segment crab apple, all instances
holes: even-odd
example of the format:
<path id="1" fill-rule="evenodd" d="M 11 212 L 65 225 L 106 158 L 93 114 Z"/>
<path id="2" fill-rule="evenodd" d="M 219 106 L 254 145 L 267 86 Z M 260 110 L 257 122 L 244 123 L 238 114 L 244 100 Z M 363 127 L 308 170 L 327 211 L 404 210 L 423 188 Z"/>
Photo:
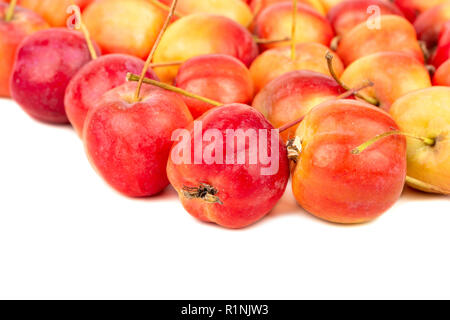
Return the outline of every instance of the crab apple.
<path id="1" fill-rule="evenodd" d="M 426 11 L 443 3 L 449 0 L 426 0 L 428 1 L 420 0 L 394 0 L 395 5 L 402 11 L 409 21 L 414 22 L 418 15 Z"/>
<path id="2" fill-rule="evenodd" d="M 210 14 L 199 13 L 183 17 L 170 25 L 164 34 L 154 56 L 153 63 L 160 63 L 176 61 L 185 61 L 190 58 L 200 55 L 218 53 L 231 55 L 243 62 L 248 67 L 258 54 L 258 47 L 249 31 L 234 21 L 226 17 Z M 172 67 L 160 68 L 155 70 L 159 78 L 165 82 L 172 82 L 176 75 L 179 67 L 173 65 Z"/>
<path id="3" fill-rule="evenodd" d="M 82 18 L 92 37 L 99 45 L 104 53 L 121 53 L 133 55 L 143 59 L 147 57 L 164 23 L 167 12 L 146 1 L 138 0 L 99 0 L 91 4 L 83 13 Z"/>
<path id="4" fill-rule="evenodd" d="M 91 164 L 109 185 L 124 195 L 132 197 L 143 197 L 155 195 L 163 190 L 168 184 L 166 169 L 167 162 L 172 144 L 171 137 L 173 131 L 187 126 L 193 119 L 182 99 L 170 92 L 149 86 L 142 87 L 140 101 L 135 102 L 133 98 L 137 83 L 126 83 L 107 92 L 94 108 L 90 109 L 85 124 L 83 134 L 86 153 Z"/>
<path id="5" fill-rule="evenodd" d="M 182 133 L 180 141 L 175 143 L 167 167 L 167 171 L 170 182 L 177 191 L 184 208 L 193 216 L 202 221 L 212 222 L 227 228 L 242 228 L 252 224 L 264 217 L 273 208 L 284 193 L 289 177 L 289 169 L 286 148 L 276 131 L 260 112 L 249 106 L 240 104 L 229 104 L 210 110 L 188 127 L 188 131 Z"/>
<path id="6" fill-rule="evenodd" d="M 401 97 L 391 106 L 390 113 L 399 127 L 401 131 L 413 134 L 425 138 L 432 139 L 433 143 L 427 144 L 420 140 L 406 137 L 408 146 L 407 151 L 408 176 L 416 180 L 407 180 L 408 185 L 423 191 L 432 192 L 437 192 L 450 194 L 450 87 L 435 87 L 415 91 Z M 441 191 L 436 191 L 437 187 Z"/>
<path id="7" fill-rule="evenodd" d="M 424 12 L 418 16 L 414 23 L 415 28 L 419 39 L 425 42 L 428 48 L 433 48 L 438 42 L 440 33 L 446 22 L 450 20 L 450 1 L 446 1 L 448 2 L 443 3 Z"/>
<path id="8" fill-rule="evenodd" d="M 292 33 L 292 18 L 293 6 L 292 1 L 277 3 L 263 9 L 257 16 L 254 22 L 254 32 L 260 39 L 282 39 L 291 37 Z M 316 42 L 328 46 L 334 36 L 333 29 L 327 20 L 315 10 L 306 5 L 299 3 L 297 9 L 296 21 L 298 28 L 302 32 L 297 32 L 295 38 L 295 43 Z M 264 49 L 289 45 L 289 41 L 280 41 L 275 43 L 270 43 L 261 45 Z"/>
<path id="9" fill-rule="evenodd" d="M 376 135 L 398 128 L 393 119 L 384 111 L 366 103 L 353 100 L 335 100 L 325 102 L 314 108 L 308 113 L 296 131 L 297 148 L 299 152 L 292 174 L 292 187 L 295 198 L 302 207 L 319 218 L 336 223 L 363 223 L 377 218 L 395 203 L 400 196 L 405 182 L 406 170 L 406 139 L 402 136 L 390 136 L 379 142 L 359 155 L 352 154 L 353 149 Z"/>
<path id="10" fill-rule="evenodd" d="M 255 14 L 259 13 L 260 11 L 273 4 L 283 2 L 292 2 L 292 0 L 251 0 L 250 3 L 250 7 Z M 320 0 L 298 0 L 298 3 L 302 3 L 311 7 L 321 14 L 323 15 L 327 14 L 324 6 Z"/>
<path id="11" fill-rule="evenodd" d="M 187 15 L 195 13 L 210 13 L 225 16 L 237 22 L 245 27 L 249 26 L 253 19 L 253 15 L 248 5 L 241 0 L 204 0 L 200 1 L 196 0 L 179 0 L 177 6 L 177 12 L 183 15 Z M 161 2 L 167 5 L 171 5 L 173 0 L 161 0 Z"/>
<path id="12" fill-rule="evenodd" d="M 91 55 L 84 36 L 80 32 L 59 28 L 52 28 L 39 31 L 26 38 L 19 46 L 11 78 L 11 93 L 14 100 L 31 116 L 41 121 L 53 123 L 68 123 L 64 105 L 64 97 L 66 88 L 72 78 L 80 68 L 91 60 Z M 97 48 L 97 54 L 101 53 Z"/>
<path id="13" fill-rule="evenodd" d="M 322 102 L 335 98 L 344 93 L 344 90 L 333 78 L 316 72 L 302 70 L 304 71 L 293 71 L 285 74 L 273 80 L 261 90 L 254 100 L 252 106 L 263 114 L 273 126 L 279 128 L 295 119 L 299 119 L 307 113 L 314 107 Z M 296 126 L 294 126 L 281 133 L 282 138 L 286 141 L 295 136 Z"/>
<path id="14" fill-rule="evenodd" d="M 311 43 L 303 43 L 296 45 L 296 50 L 295 59 L 292 61 L 291 52 L 291 47 L 279 47 L 267 50 L 257 57 L 253 62 L 250 69 L 256 92 L 258 92 L 268 83 L 274 79 L 288 72 L 298 70 L 310 70 L 329 75 L 329 72 L 325 58 L 326 53 L 331 50 L 322 44 L 310 42 Z M 334 53 L 332 53 L 334 57 L 334 68 L 337 75 L 340 76 L 344 70 L 344 65 L 339 57 Z"/>
<path id="15" fill-rule="evenodd" d="M 450 86 L 450 59 L 445 62 L 441 64 L 439 68 L 436 71 L 433 78 L 433 85 L 440 86 Z"/>
<path id="16" fill-rule="evenodd" d="M 66 26 L 67 20 L 69 16 L 67 9 L 70 5 L 74 4 L 80 7 L 81 11 L 93 0 L 19 0 L 19 4 L 23 7 L 31 10 L 35 12 L 41 16 L 53 27 L 62 27 Z"/>
<path id="17" fill-rule="evenodd" d="M 246 104 L 251 103 L 254 94 L 253 83 L 250 73 L 246 66 L 239 60 L 231 56 L 220 54 L 210 54 L 192 58 L 186 61 L 180 68 L 175 81 L 175 85 L 180 88 L 187 91 L 225 104 L 234 103 L 241 103 Z M 194 118 L 197 118 L 214 106 L 208 103 L 187 97 L 182 97 L 192 114 Z"/>
<path id="18" fill-rule="evenodd" d="M 136 57 L 123 54 L 109 54 L 100 57 L 84 65 L 70 81 L 65 94 L 65 110 L 68 118 L 77 133 L 81 137 L 86 116 L 89 110 L 94 107 L 106 92 L 125 83 L 127 72 L 140 73 L 144 66 L 144 61 Z M 157 79 L 156 75 L 152 70 L 148 70 L 146 77 L 153 79 Z"/>
<path id="19" fill-rule="evenodd" d="M 6 21 L 6 15 L 9 5 L 0 2 L 0 97 L 10 97 L 10 79 L 17 49 L 22 40 L 34 32 L 48 28 L 47 23 L 42 18 L 32 11 L 18 7 L 16 7 L 10 21 Z"/>
<path id="20" fill-rule="evenodd" d="M 441 31 L 437 47 L 432 57 L 431 62 L 435 68 L 437 68 L 443 63 L 450 58 L 450 19 L 449 21 L 445 23 Z"/>
<path id="21" fill-rule="evenodd" d="M 379 52 L 363 57 L 350 64 L 341 76 L 341 81 L 350 87 L 354 87 L 368 80 L 374 83 L 374 86 L 365 89 L 360 92 L 374 98 L 378 101 L 381 108 L 388 110 L 394 101 L 405 94 L 412 91 L 432 86 L 429 74 L 424 65 L 415 58 L 410 55 L 399 52 Z"/>
<path id="22" fill-rule="evenodd" d="M 384 0 L 347 0 L 342 2 L 341 2 L 335 6 L 328 12 L 327 17 L 334 29 L 337 35 L 344 35 L 356 26 L 364 22 L 369 23 L 371 18 L 378 18 L 378 15 L 394 15 L 403 16 L 402 12 L 391 2 Z M 377 11 L 369 10 L 375 7 Z M 373 15 L 377 13 L 377 17 Z"/>
<path id="23" fill-rule="evenodd" d="M 380 28 L 368 28 L 366 22 L 361 23 L 342 36 L 339 42 L 337 53 L 342 60 L 347 65 L 360 58 L 377 52 L 392 51 L 402 52 L 410 55 L 423 63 L 424 57 L 422 50 L 418 42 L 414 27 L 405 19 L 401 17 L 393 15 L 384 15 L 379 18 Z"/>

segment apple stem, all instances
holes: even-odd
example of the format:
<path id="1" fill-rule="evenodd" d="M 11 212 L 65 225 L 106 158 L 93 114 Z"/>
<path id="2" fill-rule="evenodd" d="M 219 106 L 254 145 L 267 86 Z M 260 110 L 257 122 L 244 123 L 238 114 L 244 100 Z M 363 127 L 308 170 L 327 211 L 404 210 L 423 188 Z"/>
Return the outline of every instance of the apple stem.
<path id="1" fill-rule="evenodd" d="M 410 184 L 414 185 L 421 188 L 425 190 L 429 190 L 433 192 L 446 195 L 450 195 L 450 190 L 446 190 L 434 185 L 429 184 L 425 182 L 414 178 L 409 176 L 406 176 L 406 182 Z"/>
<path id="2" fill-rule="evenodd" d="M 291 37 L 287 37 L 280 39 L 263 39 L 256 37 L 254 37 L 254 41 L 258 44 L 272 44 L 282 42 L 290 41 L 292 39 Z"/>
<path id="3" fill-rule="evenodd" d="M 217 195 L 218 194 L 218 190 L 210 185 L 205 183 L 201 183 L 199 187 L 190 187 L 184 186 L 183 189 L 183 195 L 188 199 L 200 199 L 206 201 L 204 202 L 212 203 L 216 203 L 222 205 L 223 205 L 223 203 Z"/>
<path id="4" fill-rule="evenodd" d="M 436 142 L 435 139 L 424 137 L 419 136 L 412 134 L 399 131 L 390 131 L 379 135 L 362 144 L 351 151 L 352 154 L 359 154 L 376 142 L 386 137 L 394 135 L 400 135 L 408 137 L 422 141 L 425 145 L 432 146 L 434 146 Z"/>
<path id="5" fill-rule="evenodd" d="M 8 22 L 12 20 L 14 13 L 17 2 L 17 0 L 11 0 L 5 16 L 5 21 Z"/>
<path id="6" fill-rule="evenodd" d="M 83 23 L 81 15 L 81 11 L 79 7 L 80 6 L 75 5 L 73 0 L 71 2 L 72 4 L 69 10 L 73 9 L 75 14 L 75 16 L 77 23 L 76 29 L 80 29 L 84 36 L 92 59 L 94 60 L 98 58 L 97 53 L 93 45 L 90 35 L 89 31 L 84 23 Z"/>
<path id="7" fill-rule="evenodd" d="M 345 99 L 353 95 L 359 91 L 371 86 L 374 84 L 370 81 L 366 81 L 365 83 L 360 86 L 353 89 L 351 89 L 346 92 L 335 98 L 337 100 L 341 99 Z M 298 119 L 288 123 L 278 128 L 278 129 L 280 133 L 285 131 L 298 124 L 305 118 L 305 115 L 304 115 Z"/>
<path id="8" fill-rule="evenodd" d="M 422 52 L 424 57 L 424 61 L 427 62 L 429 59 L 431 55 L 430 52 L 427 47 L 426 43 L 423 41 L 418 41 L 419 45 L 420 48 Z"/>
<path id="9" fill-rule="evenodd" d="M 170 7 L 164 4 L 157 0 L 149 0 L 149 2 L 150 2 L 157 7 L 165 11 L 170 12 Z M 178 12 L 175 9 L 174 14 L 175 17 L 181 18 L 183 15 Z"/>
<path id="10" fill-rule="evenodd" d="M 293 4 L 292 23 L 291 44 L 291 60 L 294 61 L 296 57 L 296 43 L 295 38 L 296 40 L 297 19 L 297 14 L 298 0 L 293 0 Z"/>
<path id="11" fill-rule="evenodd" d="M 187 97 L 195 99 L 215 106 L 222 106 L 223 104 L 219 102 L 200 96 L 189 92 L 174 86 L 164 83 L 152 79 L 146 78 L 147 77 L 141 78 L 140 76 L 134 74 L 128 73 L 127 76 L 127 81 L 139 81 L 142 79 L 142 82 L 151 85 L 170 91 L 178 93 Z"/>
<path id="12" fill-rule="evenodd" d="M 178 66 L 184 63 L 186 61 L 174 61 L 172 62 L 167 62 L 157 63 L 153 63 L 149 66 L 152 68 L 158 68 L 174 66 Z"/>
<path id="13" fill-rule="evenodd" d="M 351 88 L 349 87 L 341 81 L 337 75 L 334 70 L 332 61 L 333 61 L 334 56 L 329 52 L 328 53 L 327 51 L 326 56 L 329 71 L 334 80 L 343 88 L 347 91 L 351 90 Z M 379 102 L 377 99 L 370 97 L 366 96 L 356 92 L 354 95 L 359 98 L 373 105 L 378 106 L 379 106 Z"/>
<path id="14" fill-rule="evenodd" d="M 156 40 L 146 61 L 142 71 L 140 79 L 139 79 L 135 94 L 135 98 L 134 96 L 135 101 L 139 101 L 140 99 L 140 93 L 144 78 L 149 68 L 154 55 L 157 48 L 166 30 L 169 25 L 172 18 L 175 12 L 176 7 L 178 2 L 178 0 L 173 0 L 171 7 L 163 26 Z"/>

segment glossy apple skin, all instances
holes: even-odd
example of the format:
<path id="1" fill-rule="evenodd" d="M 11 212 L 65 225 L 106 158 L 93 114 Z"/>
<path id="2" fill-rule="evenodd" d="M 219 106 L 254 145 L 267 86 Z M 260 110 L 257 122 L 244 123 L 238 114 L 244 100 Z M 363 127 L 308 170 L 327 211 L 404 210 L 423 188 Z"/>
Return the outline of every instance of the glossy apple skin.
<path id="1" fill-rule="evenodd" d="M 217 53 L 230 55 L 240 60 L 248 67 L 258 54 L 258 48 L 250 32 L 246 29 L 231 19 L 221 16 L 209 14 L 199 13 L 183 17 L 169 26 L 162 39 L 155 53 L 154 62 L 157 63 L 179 61 L 185 61 L 193 57 L 206 54 L 212 54 Z M 172 82 L 176 75 L 179 67 L 168 67 L 164 68 L 158 68 L 155 70 L 159 78 L 165 82 Z"/>
<path id="2" fill-rule="evenodd" d="M 184 208 L 194 217 L 202 221 L 211 222 L 227 228 L 241 228 L 251 225 L 269 213 L 283 195 L 289 178 L 289 170 L 286 149 L 280 138 L 278 151 L 270 148 L 269 154 L 273 152 L 279 152 L 279 171 L 273 175 L 261 175 L 261 168 L 268 167 L 259 161 L 255 164 L 249 164 L 249 147 L 245 149 L 246 159 L 246 164 L 176 164 L 170 157 L 167 168 L 167 172 L 170 182 L 177 191 Z M 232 104 L 212 109 L 198 119 L 202 124 L 203 133 L 210 129 L 218 129 L 225 138 L 227 129 L 242 130 L 252 129 L 257 130 L 263 129 L 268 130 L 268 136 L 273 128 L 263 115 L 250 106 L 239 104 Z M 224 204 L 208 203 L 200 199 L 187 199 L 183 193 L 183 187 L 197 187 L 202 183 L 206 183 L 219 190 L 217 195 Z M 189 128 L 192 137 L 194 133 L 192 124 Z M 191 147 L 193 148 L 194 139 L 191 139 Z M 226 142 L 223 146 L 225 156 Z"/>
<path id="3" fill-rule="evenodd" d="M 408 147 L 407 151 L 408 159 L 408 175 L 416 179 L 441 188 L 450 192 L 450 87 L 438 86 L 412 92 L 398 99 L 391 107 L 390 112 L 392 116 L 402 131 L 424 137 L 435 139 L 435 145 L 429 146 L 418 140 L 410 138 L 407 138 Z M 412 184 L 410 185 L 423 191 L 431 192 L 431 190 Z"/>
<path id="4" fill-rule="evenodd" d="M 260 12 L 260 11 L 273 4 L 283 2 L 292 2 L 292 0 L 251 0 L 250 2 L 250 6 L 252 10 L 255 14 Z M 298 3 L 304 4 L 309 6 L 314 9 L 322 15 L 326 15 L 326 11 L 324 6 L 320 0 L 298 0 Z"/>
<path id="5" fill-rule="evenodd" d="M 341 80 L 350 87 L 355 87 L 360 86 L 364 81 L 371 80 L 375 85 L 360 92 L 378 99 L 381 108 L 388 110 L 394 101 L 405 94 L 412 91 L 432 86 L 429 74 L 424 65 L 415 58 L 407 54 L 399 52 L 380 52 L 360 58 L 348 66 L 342 75 Z"/>
<path id="6" fill-rule="evenodd" d="M 435 68 L 439 68 L 439 66 L 449 59 L 450 59 L 450 21 L 449 21 L 444 24 L 444 25 L 440 33 L 438 45 L 436 49 L 431 60 L 431 62 Z"/>
<path id="7" fill-rule="evenodd" d="M 273 80 L 261 90 L 254 100 L 252 106 L 263 114 L 274 127 L 278 128 L 297 119 L 299 119 L 307 113 L 314 107 L 325 101 L 336 98 L 345 91 L 330 77 L 316 72 L 303 70 L 289 72 Z M 294 137 L 298 125 L 297 125 L 281 133 L 281 136 L 285 142 Z"/>
<path id="8" fill-rule="evenodd" d="M 441 64 L 439 68 L 436 71 L 433 78 L 433 85 L 438 86 L 450 86 L 450 59 L 445 62 Z"/>
<path id="9" fill-rule="evenodd" d="M 204 55 L 192 58 L 185 62 L 180 68 L 175 81 L 176 86 L 187 91 L 225 104 L 234 103 L 250 104 L 253 99 L 254 94 L 253 83 L 250 73 L 246 66 L 239 60 L 231 56 L 220 54 L 212 54 L 210 55 Z M 195 119 L 215 106 L 192 98 L 182 97 Z"/>
<path id="10" fill-rule="evenodd" d="M 348 65 L 360 58 L 378 52 L 391 51 L 402 52 L 410 55 L 423 63 L 424 59 L 423 52 L 419 45 L 414 27 L 404 18 L 393 15 L 385 15 L 380 17 L 380 29 L 369 29 L 365 21 L 351 29 L 348 33 L 343 35 L 339 42 L 337 53 L 346 65 Z"/>
<path id="11" fill-rule="evenodd" d="M 291 59 L 291 46 L 273 48 L 265 51 L 255 59 L 250 68 L 251 73 L 255 87 L 257 93 L 267 84 L 274 79 L 288 72 L 298 70 L 310 70 L 329 75 L 329 72 L 325 56 L 328 51 L 334 55 L 333 64 L 336 75 L 340 76 L 344 70 L 344 65 L 338 55 L 333 52 L 327 47 L 321 44 L 311 42 L 296 45 L 296 53 L 295 60 Z"/>
<path id="12" fill-rule="evenodd" d="M 386 113 L 380 109 L 362 102 L 351 100 L 336 100 L 326 102 L 312 109 L 307 115 L 298 128 L 296 134 L 302 140 L 302 151 L 292 173 L 292 185 L 295 198 L 302 207 L 317 217 L 331 222 L 348 224 L 368 222 L 380 216 L 398 200 L 403 189 L 406 173 L 406 139 L 401 136 L 389 136 L 357 155 L 350 153 L 354 148 L 378 135 L 398 128 L 393 119 Z"/>
<path id="13" fill-rule="evenodd" d="M 74 4 L 79 6 L 82 11 L 88 4 L 94 1 L 92 0 L 19 0 L 18 2 L 20 6 L 29 9 L 38 14 L 45 19 L 50 26 L 55 27 L 65 27 L 69 16 L 67 9 L 70 5 Z"/>
<path id="14" fill-rule="evenodd" d="M 37 31 L 45 29 L 49 27 L 43 19 L 32 11 L 18 7 L 16 7 L 13 19 L 9 23 L 4 20 L 8 5 L 4 3 L 0 3 L 0 97 L 10 97 L 10 79 L 17 49 L 22 40 L 29 35 Z"/>
<path id="15" fill-rule="evenodd" d="M 291 36 L 292 32 L 292 18 L 293 4 L 290 2 L 277 3 L 265 8 L 258 14 L 254 23 L 254 32 L 260 39 L 283 39 Z M 296 43 L 315 42 L 328 46 L 335 35 L 330 24 L 323 16 L 309 6 L 299 3 L 298 5 L 297 24 L 299 29 L 296 35 Z M 285 41 L 281 42 L 261 45 L 262 48 L 266 49 L 288 45 L 291 42 Z"/>
<path id="16" fill-rule="evenodd" d="M 83 66 L 71 80 L 66 90 L 64 103 L 67 116 L 70 122 L 77 133 L 81 137 L 86 116 L 89 110 L 94 107 L 106 92 L 125 83 L 127 73 L 130 72 L 136 74 L 140 74 L 144 66 L 145 62 L 139 58 L 123 54 L 108 54 L 90 62 Z M 152 70 L 148 70 L 146 77 L 157 80 L 156 74 Z"/>
<path id="17" fill-rule="evenodd" d="M 253 15 L 248 5 L 241 0 L 200 0 L 202 1 L 194 0 L 178 0 L 176 11 L 183 15 L 187 15 L 195 13 L 210 13 L 225 16 L 237 22 L 245 27 L 248 27 L 252 21 Z M 161 0 L 159 1 L 169 6 L 172 4 L 172 0 Z"/>
<path id="18" fill-rule="evenodd" d="M 171 138 L 172 132 L 177 129 L 186 127 L 193 120 L 191 114 L 182 100 L 178 95 L 150 86 L 143 86 L 141 93 L 142 100 L 136 103 L 131 101 L 135 91 L 136 83 L 126 83 L 106 93 L 96 107 L 91 109 L 87 116 L 83 134 L 86 153 L 92 165 L 108 184 L 120 193 L 130 197 L 145 197 L 154 195 L 162 191 L 168 184 L 166 169 L 167 162 L 172 144 Z"/>
<path id="19" fill-rule="evenodd" d="M 98 43 L 101 48 L 103 53 L 121 53 L 133 55 L 140 58 L 145 59 L 148 55 L 164 23 L 167 13 L 148 2 L 139 0 L 98 0 L 91 4 L 83 13 L 82 17 L 93 39 Z"/>
<path id="20" fill-rule="evenodd" d="M 350 0 L 341 2 L 335 6 L 328 12 L 327 17 L 334 29 L 337 35 L 344 35 L 356 26 L 364 22 L 367 22 L 369 18 L 373 16 L 373 12 L 368 12 L 368 8 L 371 6 L 377 6 L 380 10 L 380 15 L 394 15 L 403 16 L 402 12 L 392 3 L 384 0 Z"/>
<path id="21" fill-rule="evenodd" d="M 449 0 L 429 0 L 425 1 L 421 0 L 394 0 L 394 2 L 397 6 L 404 14 L 409 21 L 414 22 L 418 15 Z"/>
<path id="22" fill-rule="evenodd" d="M 72 78 L 82 66 L 91 61 L 91 56 L 84 37 L 81 33 L 61 28 L 53 28 L 39 31 L 26 38 L 19 46 L 10 83 L 12 98 L 31 116 L 42 121 L 52 123 L 68 123 L 64 105 L 64 97 L 66 88 Z M 98 48 L 96 53 L 100 54 Z"/>
<path id="23" fill-rule="evenodd" d="M 438 42 L 440 33 L 442 29 L 446 22 L 450 20 L 450 2 L 446 2 L 424 12 L 418 16 L 414 23 L 415 28 L 419 39 L 423 41 L 427 44 L 428 48 L 433 48 Z"/>

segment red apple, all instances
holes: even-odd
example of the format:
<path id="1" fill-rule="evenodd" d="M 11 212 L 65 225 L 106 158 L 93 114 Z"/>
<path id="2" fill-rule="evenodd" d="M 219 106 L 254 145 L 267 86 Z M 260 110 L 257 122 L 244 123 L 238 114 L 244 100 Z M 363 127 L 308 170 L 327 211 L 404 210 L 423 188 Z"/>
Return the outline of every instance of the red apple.
<path id="1" fill-rule="evenodd" d="M 167 178 L 166 167 L 172 142 L 171 137 L 173 132 L 177 129 L 186 127 L 192 120 L 192 116 L 182 99 L 177 95 L 167 91 L 149 86 L 142 87 L 140 101 L 136 102 L 133 99 L 137 84 L 133 83 L 126 83 L 106 93 L 96 107 L 90 110 L 86 119 L 83 135 L 87 155 L 91 163 L 108 184 L 123 194 L 132 197 L 144 197 L 154 195 L 162 191 L 169 183 Z"/>
<path id="2" fill-rule="evenodd" d="M 339 42 L 337 53 L 346 66 L 360 58 L 374 53 L 390 51 L 393 52 L 402 52 L 410 55 L 423 63 L 424 61 L 424 55 L 420 46 L 418 43 L 416 33 L 414 28 L 406 19 L 399 16 L 391 15 L 384 15 L 379 18 L 380 28 L 368 28 L 366 21 L 359 24 L 342 36 Z"/>
<path id="3" fill-rule="evenodd" d="M 220 54 L 210 54 L 192 58 L 185 62 L 180 68 L 175 81 L 176 86 L 190 92 L 225 104 L 230 103 L 242 103 L 246 104 L 251 103 L 253 96 L 253 82 L 249 71 L 245 65 L 237 59 L 231 56 Z M 215 106 L 192 98 L 182 97 L 195 119 Z"/>
<path id="4" fill-rule="evenodd" d="M 66 90 L 64 103 L 67 116 L 70 122 L 80 137 L 82 133 L 86 116 L 90 108 L 96 105 L 102 97 L 104 93 L 126 82 L 126 76 L 128 72 L 136 73 L 140 73 L 144 66 L 144 61 L 136 57 L 123 54 L 109 54 L 100 57 L 86 64 L 80 70 L 71 80 Z M 147 73 L 146 77 L 154 79 L 158 79 L 151 69 Z"/>
<path id="5" fill-rule="evenodd" d="M 450 2 L 445 2 L 440 5 L 433 7 L 419 15 L 415 21 L 414 24 L 419 39 L 425 42 L 428 48 L 432 48 L 438 43 L 439 35 L 445 23 L 450 20 Z"/>
<path id="6" fill-rule="evenodd" d="M 47 23 L 37 14 L 31 11 L 20 7 L 16 7 L 10 21 L 6 21 L 6 13 L 9 5 L 5 3 L 0 3 L 0 96 L 6 97 L 10 97 L 10 79 L 17 49 L 22 40 L 29 35 L 39 30 L 48 28 Z"/>
<path id="7" fill-rule="evenodd" d="M 184 208 L 193 216 L 200 220 L 215 223 L 228 228 L 242 228 L 254 223 L 264 217 L 276 204 L 284 193 L 289 177 L 288 160 L 284 144 L 274 129 L 261 113 L 249 106 L 238 104 L 232 104 L 212 109 L 195 121 L 182 136 L 182 140 L 174 145 L 167 167 L 167 171 L 170 182 L 177 191 Z M 199 142 L 205 147 L 198 147 Z"/>
<path id="8" fill-rule="evenodd" d="M 371 17 L 375 18 L 374 14 L 387 15 L 394 15 L 403 16 L 402 12 L 391 2 L 384 0 L 347 0 L 342 2 L 341 2 L 335 6 L 328 12 L 327 17 L 334 29 L 337 35 L 343 35 L 349 32 L 354 27 L 364 22 L 367 23 Z M 380 11 L 370 11 L 371 6 L 378 9 Z"/>
<path id="9" fill-rule="evenodd" d="M 259 38 L 268 40 L 289 38 L 292 34 L 292 18 L 293 6 L 292 2 L 283 2 L 274 4 L 267 7 L 260 12 L 256 18 L 254 24 L 254 32 Z M 328 46 L 334 36 L 333 29 L 327 20 L 315 10 L 306 5 L 298 4 L 297 11 L 297 18 L 296 18 L 298 29 L 295 38 L 295 43 L 316 42 Z M 266 49 L 276 47 L 285 46 L 290 43 L 287 40 L 275 43 L 261 45 Z"/>
<path id="10" fill-rule="evenodd" d="M 352 150 L 375 136 L 398 128 L 393 119 L 384 111 L 366 103 L 352 100 L 336 100 L 323 103 L 310 111 L 300 125 L 296 133 L 298 144 L 296 148 L 300 151 L 292 175 L 293 192 L 296 199 L 303 208 L 319 218 L 338 223 L 360 223 L 370 221 L 381 215 L 397 201 L 403 189 L 406 173 L 406 139 L 402 136 L 390 136 L 378 142 L 360 154 L 352 154 Z"/>
<path id="11" fill-rule="evenodd" d="M 439 68 L 436 71 L 433 78 L 433 85 L 438 86 L 450 86 L 450 59 L 445 62 L 441 64 Z"/>
<path id="12" fill-rule="evenodd" d="M 31 116 L 42 121 L 53 123 L 68 123 L 64 105 L 64 98 L 66 87 L 71 79 L 81 67 L 91 60 L 90 52 L 84 36 L 78 32 L 60 28 L 54 28 L 36 32 L 24 40 L 18 49 L 17 58 L 13 68 L 11 83 L 11 91 L 13 99 Z"/>

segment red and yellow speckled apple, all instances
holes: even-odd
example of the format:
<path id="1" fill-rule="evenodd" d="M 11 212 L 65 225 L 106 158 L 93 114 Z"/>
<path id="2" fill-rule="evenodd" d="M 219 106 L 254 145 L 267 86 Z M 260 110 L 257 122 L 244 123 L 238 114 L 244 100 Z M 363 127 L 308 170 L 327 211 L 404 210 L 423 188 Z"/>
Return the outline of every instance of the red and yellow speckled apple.
<path id="1" fill-rule="evenodd" d="M 248 67 L 258 54 L 258 47 L 249 31 L 234 21 L 223 16 L 202 13 L 198 13 L 183 17 L 170 25 L 163 37 L 154 55 L 154 63 L 160 63 L 178 61 L 185 61 L 190 58 L 201 55 L 217 53 L 230 55 L 240 60 Z M 176 76 L 179 66 L 172 66 L 155 70 L 159 78 L 165 82 L 172 82 Z"/>
<path id="2" fill-rule="evenodd" d="M 11 7 L 5 3 L 0 3 L 0 96 L 6 97 L 10 97 L 10 79 L 17 49 L 19 45 L 25 37 L 37 31 L 49 28 L 47 23 L 37 14 L 29 10 L 18 7 L 13 3 Z"/>
<path id="3" fill-rule="evenodd" d="M 271 40 L 272 39 L 282 39 L 292 37 L 293 11 L 294 7 L 292 1 L 286 2 L 277 3 L 267 7 L 258 14 L 254 22 L 253 29 L 258 38 Z M 295 43 L 316 42 L 328 46 L 334 36 L 333 29 L 325 17 L 320 14 L 309 6 L 298 2 L 297 7 L 296 23 L 302 31 L 295 34 Z M 260 45 L 266 49 L 288 45 L 290 41 L 277 41 L 279 42 Z"/>
<path id="4" fill-rule="evenodd" d="M 338 47 L 336 52 L 346 65 L 350 64 L 354 61 L 360 58 L 374 53 L 390 51 L 393 52 L 402 52 L 410 55 L 423 63 L 424 61 L 424 55 L 420 46 L 417 40 L 417 36 L 414 27 L 404 18 L 393 15 L 384 15 L 379 18 L 380 28 L 368 28 L 366 22 L 362 22 L 341 37 Z"/>
<path id="5" fill-rule="evenodd" d="M 67 117 L 77 133 L 81 137 L 84 125 L 85 119 L 89 109 L 93 108 L 106 92 L 126 82 L 126 76 L 128 72 L 140 73 L 144 66 L 144 61 L 136 57 L 123 54 L 109 54 L 100 57 L 88 63 L 82 68 L 77 73 L 71 80 L 66 90 L 64 104 Z M 156 74 L 150 69 L 145 76 L 149 78 L 157 79 Z"/>
<path id="6" fill-rule="evenodd" d="M 293 71 L 285 74 L 275 79 L 265 86 L 254 99 L 252 106 L 262 113 L 271 123 L 274 127 L 279 128 L 305 115 L 314 107 L 324 101 L 335 98 L 344 93 L 344 89 L 339 86 L 333 78 L 316 72 L 302 70 L 304 71 Z M 286 141 L 295 136 L 296 126 L 294 126 L 281 133 L 282 138 Z"/>
<path id="7" fill-rule="evenodd" d="M 375 136 L 398 128 L 393 119 L 383 110 L 363 102 L 351 100 L 335 100 L 322 103 L 310 111 L 297 129 L 296 134 L 299 144 L 296 148 L 300 151 L 292 175 L 292 186 L 295 198 L 302 207 L 319 218 L 336 223 L 363 223 L 374 219 L 381 215 L 397 201 L 403 189 L 406 173 L 406 139 L 402 136 L 390 136 L 360 154 L 352 154 L 352 150 Z"/>
<path id="8" fill-rule="evenodd" d="M 142 87 L 141 94 L 138 102 L 134 98 L 134 93 L 138 84 L 132 83 L 126 83 L 107 92 L 94 108 L 89 110 L 85 123 L 83 134 L 86 153 L 92 165 L 108 184 L 124 195 L 132 197 L 145 197 L 154 195 L 162 191 L 169 183 L 167 179 L 166 168 L 172 143 L 171 138 L 173 132 L 177 129 L 186 127 L 193 119 L 186 105 L 178 95 L 161 89 L 148 86 Z"/>

